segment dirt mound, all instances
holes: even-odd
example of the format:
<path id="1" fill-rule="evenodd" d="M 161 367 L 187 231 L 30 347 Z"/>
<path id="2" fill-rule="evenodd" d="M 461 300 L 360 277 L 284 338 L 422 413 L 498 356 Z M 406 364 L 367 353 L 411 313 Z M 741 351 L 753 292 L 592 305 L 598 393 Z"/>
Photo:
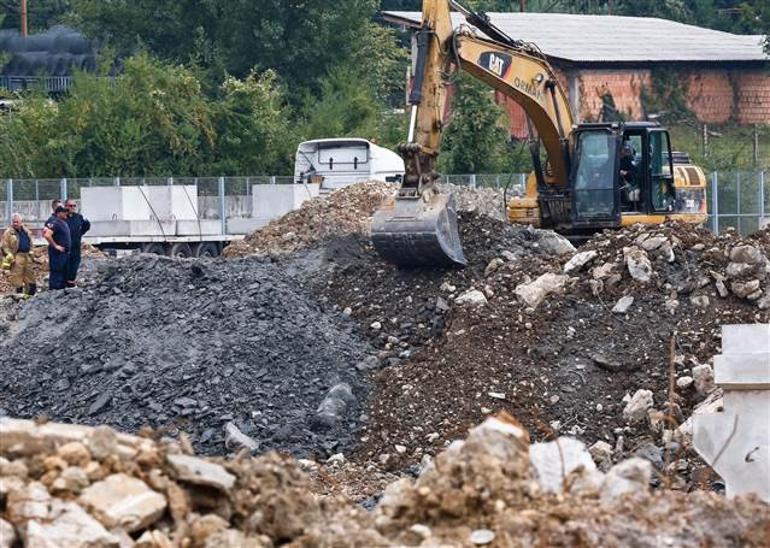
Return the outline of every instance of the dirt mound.
<path id="1" fill-rule="evenodd" d="M 146 424 L 173 434 L 185 430 L 200 451 L 224 454 L 225 426 L 231 423 L 255 441 L 258 450 L 283 449 L 298 454 L 331 454 L 347 447 L 359 423 L 359 400 L 367 395 L 365 383 L 356 365 L 369 356 L 368 344 L 354 332 L 354 324 L 339 314 L 328 314 L 316 296 L 307 291 L 291 275 L 270 264 L 256 259 L 198 261 L 142 255 L 100 262 L 98 271 L 84 280 L 84 288 L 47 293 L 23 303 L 9 306 L 1 350 L 0 408 L 11 415 L 31 418 L 43 413 L 53 419 L 110 425 L 133 432 Z M 330 389 L 338 385 L 337 396 L 328 401 L 329 412 L 320 416 L 316 411 Z"/>
<path id="2" fill-rule="evenodd" d="M 15 538 L 29 545 L 154 546 L 405 546 L 428 545 L 455 546 L 571 545 L 592 546 L 621 545 L 658 546 L 661 538 L 676 546 L 764 546 L 770 529 L 770 506 L 743 496 L 729 501 L 712 494 L 687 495 L 665 491 L 651 495 L 648 489 L 649 465 L 638 459 L 621 463 L 605 473 L 567 457 L 557 466 L 542 457 L 562 448 L 529 445 L 527 434 L 516 422 L 501 416 L 473 429 L 464 442 L 457 442 L 426 467 L 416 481 L 402 479 L 388 486 L 381 502 L 369 513 L 340 499 L 314 496 L 313 487 L 294 461 L 271 454 L 256 458 L 206 459 L 193 456 L 185 443 L 161 442 L 116 433 L 109 429 L 0 419 L 4 434 L 0 441 L 0 534 L 12 545 Z M 574 440 L 559 439 L 563 447 L 574 447 Z M 578 448 L 577 459 L 585 459 L 585 449 Z"/>
<path id="3" fill-rule="evenodd" d="M 444 334 L 446 316 L 454 299 L 471 287 L 491 296 L 495 290 L 485 282 L 485 272 L 493 260 L 511 264 L 534 259 L 545 264 L 558 260 L 559 253 L 575 251 L 568 241 L 550 232 L 511 225 L 474 212 L 458 212 L 458 225 L 468 263 L 464 269 L 400 269 L 382 260 L 366 237 L 352 235 L 343 239 L 326 240 L 307 252 L 294 256 L 291 260 L 309 274 L 309 283 L 333 302 L 346 314 L 356 319 L 375 345 L 381 349 L 380 358 L 385 365 L 392 365 L 410 357 L 421 345 Z"/>
<path id="4" fill-rule="evenodd" d="M 233 257 L 251 255 L 260 255 L 281 256 L 303 249 L 318 241 L 331 237 L 340 237 L 349 234 L 368 234 L 372 215 L 386 197 L 395 192 L 397 185 L 375 182 L 357 184 L 305 202 L 299 209 L 271 222 L 263 228 L 249 235 L 242 241 L 231 244 L 224 251 L 224 256 Z"/>
<path id="5" fill-rule="evenodd" d="M 378 261 L 365 246 L 357 255 L 336 254 L 331 276 L 319 276 L 328 296 L 349 312 L 372 337 L 389 367 L 378 374 L 358 459 L 377 460 L 398 469 L 436 451 L 490 413 L 502 409 L 514 412 L 541 439 L 563 431 L 591 443 L 602 439 L 616 449 L 614 458 L 643 453 L 656 463 L 660 471 L 685 450 L 663 425 L 665 412 L 678 424 L 707 393 L 710 358 L 719 351 L 721 324 L 768 322 L 766 257 L 770 250 L 729 233 L 718 238 L 704 229 L 677 225 L 654 228 L 635 227 L 601 235 L 564 258 L 543 249 L 543 242 L 527 241 L 528 230 L 510 227 L 482 216 L 461 215 L 460 226 L 471 265 L 462 271 L 403 271 Z M 640 389 L 652 391 L 653 408 L 643 410 L 641 421 L 624 416 L 630 398 Z M 688 484 L 695 471 L 688 467 L 679 478 Z"/>

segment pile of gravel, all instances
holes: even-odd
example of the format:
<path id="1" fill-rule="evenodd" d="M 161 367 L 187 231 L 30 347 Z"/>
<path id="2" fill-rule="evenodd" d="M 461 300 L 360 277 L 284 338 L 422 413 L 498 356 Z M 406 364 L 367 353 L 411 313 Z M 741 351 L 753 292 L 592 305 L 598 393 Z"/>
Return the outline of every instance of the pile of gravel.
<path id="1" fill-rule="evenodd" d="M 368 344 L 357 335 L 353 322 L 338 313 L 329 313 L 321 302 L 288 272 L 260 259 L 197 261 L 142 255 L 103 262 L 81 289 L 45 293 L 25 303 L 6 305 L 5 318 L 1 318 L 0 413 L 29 419 L 42 414 L 59 421 L 109 425 L 134 432 L 147 424 L 166 436 L 186 432 L 199 452 L 225 453 L 225 427 L 229 422 L 257 442 L 259 452 L 271 449 L 287 450 L 298 456 L 324 456 L 347 448 L 359 424 L 359 404 L 367 395 L 360 365 L 371 354 Z M 320 425 L 315 412 L 331 388 L 346 382 L 353 392 L 342 389 L 342 401 L 333 401 L 330 407 L 339 418 L 326 416 Z"/>

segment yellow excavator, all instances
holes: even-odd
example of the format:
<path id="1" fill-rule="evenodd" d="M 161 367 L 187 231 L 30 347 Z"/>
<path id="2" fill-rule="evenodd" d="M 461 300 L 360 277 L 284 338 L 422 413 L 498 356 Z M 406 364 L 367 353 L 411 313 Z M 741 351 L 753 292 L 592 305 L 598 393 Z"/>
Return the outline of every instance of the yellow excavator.
<path id="1" fill-rule="evenodd" d="M 692 165 L 686 154 L 672 152 L 668 130 L 653 122 L 575 123 L 566 95 L 548 61 L 535 45 L 511 38 L 491 23 L 487 15 L 467 9 L 452 0 L 423 0 L 422 25 L 416 33 L 413 85 L 409 96 L 410 116 L 408 139 L 398 149 L 405 162 L 405 175 L 394 199 L 374 213 L 371 237 L 378 253 L 389 262 L 404 266 L 465 265 L 453 196 L 440 192 L 437 186 L 440 176 L 436 171 L 451 76 L 461 69 L 517 102 L 525 110 L 531 130 L 530 148 L 533 164 L 524 195 L 512 198 L 506 206 L 509 221 L 552 229 L 575 240 L 585 239 L 597 231 L 640 223 L 659 224 L 671 219 L 700 224 L 706 220 L 705 174 L 699 167 Z M 449 9 L 462 13 L 467 24 L 454 29 Z M 540 142 L 547 153 L 544 161 L 540 155 Z"/>

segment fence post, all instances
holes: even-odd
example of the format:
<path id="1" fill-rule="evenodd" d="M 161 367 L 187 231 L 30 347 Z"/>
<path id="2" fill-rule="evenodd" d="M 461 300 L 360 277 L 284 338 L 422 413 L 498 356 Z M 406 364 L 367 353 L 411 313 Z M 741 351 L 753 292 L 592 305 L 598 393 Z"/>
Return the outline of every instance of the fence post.
<path id="1" fill-rule="evenodd" d="M 759 220 L 758 227 L 760 230 L 763 226 L 765 219 L 765 172 L 760 170 L 759 175 L 759 215 L 760 215 Z"/>
<path id="2" fill-rule="evenodd" d="M 735 174 L 735 210 L 736 217 L 735 217 L 738 221 L 738 234 L 742 233 L 741 232 L 741 172 L 737 171 Z"/>
<path id="3" fill-rule="evenodd" d="M 169 186 L 173 186 L 174 182 L 174 178 L 172 177 L 168 177 L 167 180 L 167 185 Z"/>
<path id="4" fill-rule="evenodd" d="M 719 220 L 718 197 L 718 172 L 712 172 L 712 189 L 711 193 L 712 197 L 712 229 L 715 234 L 719 235 Z"/>
<path id="5" fill-rule="evenodd" d="M 115 177 L 113 182 L 114 186 L 118 187 L 121 186 L 120 177 Z"/>
<path id="6" fill-rule="evenodd" d="M 474 173 L 475 174 L 471 174 L 469 178 L 469 186 L 472 188 L 476 188 L 476 174 Z"/>
<path id="7" fill-rule="evenodd" d="M 6 183 L 6 211 L 7 223 L 9 226 L 11 222 L 11 218 L 13 211 L 13 179 L 8 179 Z"/>
<path id="8" fill-rule="evenodd" d="M 274 175 L 270 177 L 270 183 L 271 185 L 275 185 L 276 183 L 276 175 L 275 177 Z"/>
<path id="9" fill-rule="evenodd" d="M 61 200 L 65 201 L 68 197 L 67 186 L 67 180 L 66 178 L 62 178 L 60 182 L 60 196 Z"/>
<path id="10" fill-rule="evenodd" d="M 219 205 L 220 215 L 221 231 L 223 235 L 226 234 L 226 218 L 225 195 L 225 181 L 224 177 L 218 177 L 218 183 Z"/>

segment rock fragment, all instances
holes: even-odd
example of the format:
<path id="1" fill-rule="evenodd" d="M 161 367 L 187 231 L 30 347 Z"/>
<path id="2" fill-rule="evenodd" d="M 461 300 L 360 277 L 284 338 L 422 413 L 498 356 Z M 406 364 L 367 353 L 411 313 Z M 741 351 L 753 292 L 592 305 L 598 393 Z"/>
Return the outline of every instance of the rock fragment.
<path id="1" fill-rule="evenodd" d="M 167 455 L 167 460 L 175 472 L 179 480 L 197 485 L 212 487 L 225 491 L 229 490 L 233 485 L 235 481 L 235 477 L 227 471 L 221 465 L 196 457 L 184 455 Z"/>
<path id="2" fill-rule="evenodd" d="M 114 474 L 101 481 L 96 483 L 85 489 L 79 499 L 85 506 L 91 509 L 104 525 L 110 528 L 120 527 L 129 532 L 141 531 L 159 519 L 166 509 L 167 505 L 165 497 L 149 488 L 143 481 L 124 474 Z"/>
<path id="3" fill-rule="evenodd" d="M 623 416 L 629 423 L 637 423 L 647 419 L 647 411 L 652 408 L 654 404 L 652 391 L 643 389 L 640 389 L 635 392 L 626 405 L 623 411 Z"/>

